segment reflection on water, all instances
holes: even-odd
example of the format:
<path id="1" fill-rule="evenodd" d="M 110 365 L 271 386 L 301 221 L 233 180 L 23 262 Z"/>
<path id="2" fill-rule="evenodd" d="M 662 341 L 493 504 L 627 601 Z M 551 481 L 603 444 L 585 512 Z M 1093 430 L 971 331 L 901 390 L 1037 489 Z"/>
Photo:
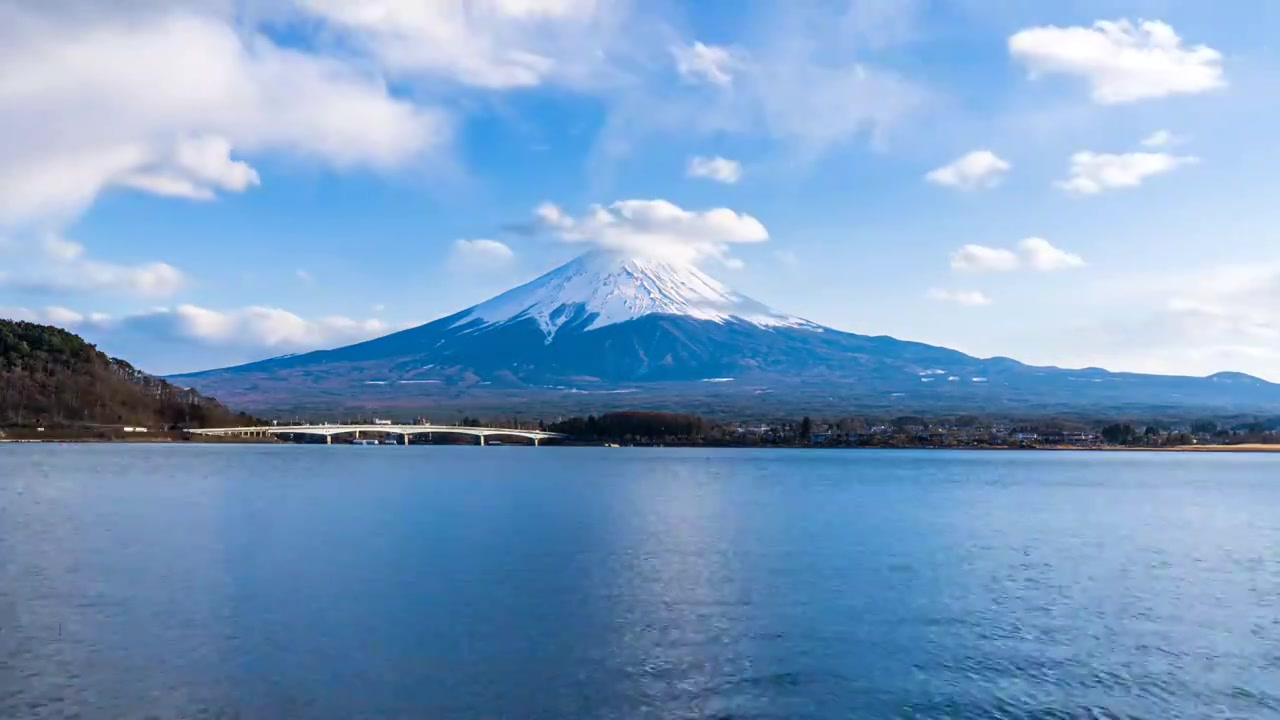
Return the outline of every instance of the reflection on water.
<path id="1" fill-rule="evenodd" d="M 1138 454 L 632 450 L 436 447 L 21 446 L 0 448 L 0 718 L 834 717 L 1280 717 L 1280 457 Z"/>

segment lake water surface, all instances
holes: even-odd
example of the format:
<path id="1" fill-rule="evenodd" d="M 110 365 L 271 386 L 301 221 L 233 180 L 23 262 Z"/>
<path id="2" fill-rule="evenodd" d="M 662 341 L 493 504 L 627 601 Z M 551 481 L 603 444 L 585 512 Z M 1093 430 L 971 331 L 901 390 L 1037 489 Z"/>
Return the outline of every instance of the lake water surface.
<path id="1" fill-rule="evenodd" d="M 1280 718 L 1280 456 L 1129 453 L 632 449 L 286 446 L 0 445 L 0 718 L 1033 718 Z"/>

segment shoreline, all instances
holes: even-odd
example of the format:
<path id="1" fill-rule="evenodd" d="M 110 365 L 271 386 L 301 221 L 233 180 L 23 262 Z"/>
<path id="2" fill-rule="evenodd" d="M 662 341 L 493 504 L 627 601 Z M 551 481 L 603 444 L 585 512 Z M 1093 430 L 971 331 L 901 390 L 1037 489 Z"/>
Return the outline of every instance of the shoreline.
<path id="1" fill-rule="evenodd" d="M 555 447 L 602 448 L 606 447 L 641 448 L 761 449 L 814 450 L 937 450 L 966 451 L 1035 451 L 1058 452 L 1163 452 L 1186 453 L 1280 453 L 1280 444 L 1245 443 L 1234 445 L 1189 445 L 1162 447 L 1128 446 L 1076 446 L 1066 445 L 1017 447 L 992 445 L 986 446 L 848 446 L 704 444 L 682 443 L 611 445 L 604 443 L 583 443 L 569 442 L 543 446 Z M 323 443 L 292 443 L 281 441 L 233 437 L 221 438 L 189 438 L 165 436 L 124 438 L 49 437 L 43 438 L 0 438 L 0 444 L 189 444 L 212 445 L 303 445 Z M 424 444 L 420 446 L 467 447 L 468 444 Z M 511 443 L 503 447 L 525 447 L 523 443 Z M 352 443 L 335 443 L 342 446 Z M 398 447 L 402 445 L 387 443 Z"/>
<path id="2" fill-rule="evenodd" d="M 1243 443 L 1236 445 L 1194 445 L 1163 447 L 1126 447 L 1120 446 L 1114 447 L 1096 448 L 1100 450 L 1129 451 L 1176 452 L 1202 452 L 1206 453 L 1225 452 L 1246 452 L 1259 453 L 1280 452 L 1280 444 L 1275 445 L 1254 443 Z"/>

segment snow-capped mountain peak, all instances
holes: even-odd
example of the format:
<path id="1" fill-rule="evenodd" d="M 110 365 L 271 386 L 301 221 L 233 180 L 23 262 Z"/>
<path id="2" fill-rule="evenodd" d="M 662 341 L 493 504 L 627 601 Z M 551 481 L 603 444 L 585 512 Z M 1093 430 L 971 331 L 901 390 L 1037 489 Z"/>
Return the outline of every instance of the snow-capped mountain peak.
<path id="1" fill-rule="evenodd" d="M 655 314 L 669 314 L 722 323 L 738 320 L 761 327 L 791 327 L 819 329 L 818 325 L 779 312 L 735 292 L 691 265 L 596 251 L 586 254 L 536 279 L 472 308 L 457 321 L 455 327 L 481 322 L 469 329 L 474 332 L 526 318 L 535 320 L 550 341 L 561 327 L 591 320 L 582 329 L 590 330 Z"/>
<path id="2" fill-rule="evenodd" d="M 867 336 L 829 329 L 768 309 L 687 265 L 617 255 L 589 254 L 492 300 L 432 322 L 345 347 L 184 376 L 180 384 L 249 407 L 355 406 L 386 407 L 473 410 L 478 403 L 501 413 L 520 407 L 546 407 L 581 413 L 630 407 L 642 409 L 709 408 L 752 415 L 805 412 L 825 408 L 834 414 L 859 405 L 951 413 L 962 409 L 986 412 L 998 408 L 1077 408 L 1104 415 L 1107 408 L 1179 406 L 1195 413 L 1211 407 L 1241 413 L 1274 415 L 1280 406 L 1280 385 L 1233 374 L 1219 374 L 1208 379 L 1027 366 L 1007 358 L 977 358 L 949 349 L 883 336 Z"/>

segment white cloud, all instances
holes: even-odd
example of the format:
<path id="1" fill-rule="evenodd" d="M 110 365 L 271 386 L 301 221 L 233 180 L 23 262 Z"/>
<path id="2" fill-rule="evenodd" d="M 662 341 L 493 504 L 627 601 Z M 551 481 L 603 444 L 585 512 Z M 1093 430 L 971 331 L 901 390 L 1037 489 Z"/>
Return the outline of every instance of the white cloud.
<path id="1" fill-rule="evenodd" d="M 115 180 L 116 184 L 162 196 L 181 197 L 197 200 L 214 199 L 216 190 L 239 192 L 261 183 L 258 173 L 247 163 L 230 159 L 232 148 L 229 140 L 216 134 L 181 139 L 173 149 L 171 155 L 148 167 L 123 174 Z"/>
<path id="2" fill-rule="evenodd" d="M 332 348 L 375 338 L 408 326 L 391 324 L 378 318 L 359 319 L 338 315 L 315 318 L 307 318 L 281 308 L 257 306 L 218 310 L 192 305 L 180 305 L 176 307 L 161 307 L 115 317 L 100 313 L 84 313 L 58 306 L 36 308 L 0 306 L 0 318 L 57 325 L 77 333 L 111 353 L 117 353 L 148 366 L 167 365 L 169 370 L 189 371 L 249 361 L 267 356 Z"/>
<path id="3" fill-rule="evenodd" d="M 1161 129 L 1154 132 L 1141 140 L 1141 145 L 1148 147 L 1167 147 L 1183 143 L 1185 139 L 1178 136 L 1165 129 Z"/>
<path id="4" fill-rule="evenodd" d="M 1199 159 L 1193 156 L 1177 156 L 1166 153 L 1140 152 L 1117 154 L 1083 151 L 1072 154 L 1069 178 L 1055 183 L 1057 187 L 1072 193 L 1085 195 L 1096 194 L 1113 189 L 1138 187 L 1148 177 L 1168 173 L 1182 166 L 1197 163 Z"/>
<path id="5" fill-rule="evenodd" d="M 510 247 L 499 241 L 488 239 L 457 239 L 453 245 L 453 259 L 458 265 L 474 268 L 489 268 L 508 264 L 516 257 Z"/>
<path id="6" fill-rule="evenodd" d="M 241 191 L 259 182 L 253 167 L 232 158 L 232 149 L 243 153 L 286 152 L 339 166 L 363 165 L 378 168 L 396 167 L 448 141 L 451 126 L 442 112 L 391 96 L 380 78 L 344 62 L 281 46 L 249 30 L 238 32 L 234 18 L 210 3 L 166 8 L 163 4 L 87 5 L 83 12 L 58 12 L 65 3 L 9 3 L 0 11 L 0 156 L 0 225 L 60 223 L 73 219 L 107 187 L 120 186 L 166 195 L 206 199 L 216 191 Z"/>
<path id="7" fill-rule="evenodd" d="M 1047 272 L 1082 267 L 1086 264 L 1081 256 L 1060 249 L 1044 238 L 1030 237 L 1018 242 L 1017 251 L 968 243 L 952 254 L 950 264 L 953 270 L 971 272 L 1009 272 L 1025 267 L 1038 271 Z"/>
<path id="8" fill-rule="evenodd" d="M 44 317 L 52 324 L 59 325 L 64 327 L 77 325 L 86 319 L 82 314 L 64 307 L 56 306 L 49 306 L 44 309 Z"/>
<path id="9" fill-rule="evenodd" d="M 60 306 L 51 306 L 35 309 L 18 306 L 0 306 L 0 318 L 4 319 L 54 325 L 69 328 L 82 322 L 86 319 L 82 314 Z"/>
<path id="10" fill-rule="evenodd" d="M 1169 24 L 1159 21 L 1141 21 L 1136 25 L 1127 20 L 1096 21 L 1091 27 L 1064 27 L 1048 26 L 1025 29 L 1010 36 L 1008 44 L 1011 55 L 1026 65 L 1032 77 L 1056 73 L 1082 77 L 1089 82 L 1093 99 L 1102 104 L 1126 103 L 1178 94 L 1197 94 L 1226 86 L 1220 52 L 1204 45 L 1184 47 L 1181 39 Z"/>
<path id="11" fill-rule="evenodd" d="M 994 271 L 999 272 L 1016 270 L 1020 264 L 1018 256 L 1010 250 L 973 244 L 967 244 L 952 254 L 950 263 L 952 269 L 962 271 L 979 272 Z"/>
<path id="12" fill-rule="evenodd" d="M 0 318 L 22 322 L 42 322 L 40 313 L 29 308 L 17 306 L 0 306 Z"/>
<path id="13" fill-rule="evenodd" d="M 254 306 L 222 311 L 191 305 L 180 305 L 174 308 L 160 308 L 99 324 L 118 337 L 123 334 L 136 334 L 155 339 L 188 341 L 199 345 L 280 351 L 301 351 L 343 345 L 379 336 L 392 330 L 385 321 L 378 319 L 357 320 L 343 316 L 331 316 L 310 320 L 280 308 Z"/>
<path id="14" fill-rule="evenodd" d="M 187 279 L 180 270 L 164 262 L 149 262 L 136 265 L 124 265 L 87 258 L 84 246 L 56 235 L 47 235 L 35 240 L 7 241 L 0 245 L 0 252 L 11 258 L 5 272 L 0 272 L 0 286 L 22 291 L 64 293 L 90 293 L 97 292 L 161 297 L 171 295 L 186 284 Z"/>
<path id="15" fill-rule="evenodd" d="M 315 280 L 314 276 L 306 269 L 298 268 L 300 269 L 295 270 L 295 277 L 301 282 L 309 284 L 313 283 Z"/>
<path id="16" fill-rule="evenodd" d="M 603 55 L 615 28 L 622 24 L 626 8 L 619 4 L 587 0 L 326 0 L 297 0 L 301 7 L 343 33 L 391 72 L 401 76 L 436 78 L 489 89 L 531 88 L 553 80 L 579 84 L 604 70 Z"/>
<path id="17" fill-rule="evenodd" d="M 82 326 L 99 327 L 106 326 L 111 320 L 110 316 L 103 313 L 92 313 L 84 314 L 62 306 L 49 306 L 34 309 L 18 306 L 0 306 L 0 318 L 59 326 L 68 329 L 74 330 Z"/>
<path id="18" fill-rule="evenodd" d="M 1012 166 L 990 150 L 974 150 L 960 157 L 951 163 L 927 173 L 926 180 L 935 184 L 966 190 L 972 190 L 996 187 Z"/>
<path id="19" fill-rule="evenodd" d="M 85 252 L 84 246 L 79 243 L 69 240 L 57 235 L 46 235 L 41 238 L 36 247 L 37 251 L 52 260 L 62 262 L 69 262 L 81 258 Z"/>
<path id="20" fill-rule="evenodd" d="M 739 162 L 718 156 L 713 157 L 695 156 L 689 160 L 686 170 L 686 176 L 704 178 L 727 184 L 736 184 L 742 177 L 742 168 Z"/>
<path id="21" fill-rule="evenodd" d="M 187 179 L 167 174 L 138 171 L 124 174 L 114 181 L 116 186 L 125 187 L 159 196 L 205 201 L 215 199 L 215 193 L 209 188 L 198 185 Z"/>
<path id="22" fill-rule="evenodd" d="M 1083 267 L 1085 263 L 1080 255 L 1068 252 L 1056 247 L 1046 239 L 1038 237 L 1031 237 L 1021 240 L 1018 247 L 1027 264 L 1033 269 L 1046 272 Z"/>
<path id="23" fill-rule="evenodd" d="M 545 202 L 535 212 L 539 222 L 566 242 L 591 244 L 603 249 L 690 263 L 707 258 L 716 259 L 731 267 L 741 266 L 741 262 L 729 255 L 731 244 L 758 243 L 768 240 L 768 233 L 764 225 L 754 217 L 725 208 L 696 211 L 685 210 L 667 200 L 650 200 L 622 200 L 607 206 L 594 205 L 581 217 L 573 218 L 554 205 Z"/>
<path id="24" fill-rule="evenodd" d="M 943 302 L 947 302 L 970 307 L 977 307 L 990 305 L 993 301 L 980 291 L 967 291 L 932 288 L 926 294 L 929 299 Z"/>
<path id="25" fill-rule="evenodd" d="M 725 47 L 707 45 L 701 42 L 695 42 L 690 45 L 676 45 L 671 47 L 671 52 L 675 60 L 677 70 L 681 77 L 690 82 L 700 82 L 726 88 L 733 84 L 734 73 L 741 63 L 736 50 Z"/>
<path id="26" fill-rule="evenodd" d="M 120 265 L 96 261 L 85 261 L 56 267 L 24 279 L 9 281 L 0 285 L 29 291 L 63 293 L 96 292 L 134 294 L 132 295 L 162 297 L 171 295 L 186 283 L 186 279 L 181 271 L 164 262 L 151 262 L 133 266 Z"/>
<path id="27" fill-rule="evenodd" d="M 543 226 L 559 229 L 566 229 L 573 225 L 573 220 L 558 206 L 549 202 L 544 202 L 535 208 L 534 213 L 536 221 Z"/>

